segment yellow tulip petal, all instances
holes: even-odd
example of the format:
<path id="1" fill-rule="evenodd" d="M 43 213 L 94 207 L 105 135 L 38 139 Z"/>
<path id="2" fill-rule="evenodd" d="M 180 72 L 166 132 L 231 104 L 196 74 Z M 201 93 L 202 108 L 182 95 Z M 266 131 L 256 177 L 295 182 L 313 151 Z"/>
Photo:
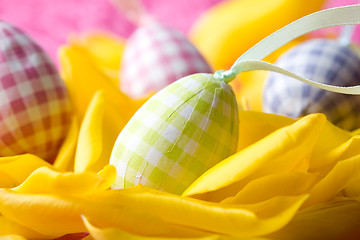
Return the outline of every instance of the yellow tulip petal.
<path id="1" fill-rule="evenodd" d="M 246 204 L 259 202 L 264 201 L 277 196 L 295 196 L 303 194 L 307 192 L 319 179 L 319 174 L 303 173 L 299 173 L 294 172 L 290 173 L 285 173 L 270 175 L 260 178 L 256 179 L 252 181 L 241 190 L 235 197 L 231 197 L 226 199 L 222 201 L 222 203 L 233 204 Z"/>
<path id="2" fill-rule="evenodd" d="M 60 173 L 45 167 L 40 168 L 36 170 L 29 176 L 27 180 L 17 187 L 12 189 L 18 193 L 41 194 L 56 194 L 66 196 L 76 196 L 83 197 L 103 191 L 109 188 L 116 178 L 116 170 L 113 166 L 109 165 L 97 174 L 91 172 L 75 173 Z"/>
<path id="3" fill-rule="evenodd" d="M 73 171 L 74 169 L 74 162 L 75 154 L 77 143 L 79 131 L 78 123 L 76 118 L 74 117 L 66 138 L 63 143 L 55 160 L 54 164 L 55 168 L 61 171 Z"/>
<path id="4" fill-rule="evenodd" d="M 155 237 L 141 236 L 128 233 L 118 228 L 102 228 L 96 227 L 92 224 L 89 221 L 85 216 L 82 216 L 83 221 L 89 232 L 92 238 L 96 240 L 110 240 L 125 239 L 129 240 L 154 239 L 160 239 L 157 237 Z M 198 239 L 209 239 L 207 238 L 195 238 Z M 166 240 L 170 238 L 162 238 L 160 238 Z M 178 239 L 180 238 L 171 238 L 172 239 Z M 181 238 L 180 239 L 184 239 L 185 238 Z M 212 240 L 212 238 L 208 238 L 210 239 Z"/>
<path id="5" fill-rule="evenodd" d="M 294 123 L 296 120 L 291 118 L 279 115 L 260 112 L 254 111 L 239 111 L 239 136 L 238 151 L 245 148 L 268 135 L 278 129 L 289 125 Z M 322 159 L 323 155 L 328 153 L 330 151 L 347 141 L 352 137 L 351 133 L 335 126 L 331 122 L 327 121 L 323 128 L 321 133 L 319 137 L 319 141 L 315 145 L 313 155 L 313 159 L 315 159 L 312 165 L 316 165 L 319 160 L 317 159 Z"/>
<path id="6" fill-rule="evenodd" d="M 81 47 L 74 44 L 66 46 L 62 46 L 59 51 L 59 60 L 61 68 L 61 74 L 64 79 L 68 89 L 70 97 L 74 106 L 75 111 L 78 115 L 80 122 L 86 111 L 86 109 L 94 94 L 99 90 L 103 90 L 106 94 L 107 98 L 113 105 L 124 119 L 129 120 L 139 107 L 143 104 L 145 100 L 134 101 L 120 91 L 106 75 L 102 72 L 89 55 L 89 53 Z"/>
<path id="7" fill-rule="evenodd" d="M 75 202 L 75 203 L 48 195 L 35 195 L 15 193 L 14 191 L 4 189 L 0 189 L 0 213 L 7 218 L 17 223 L 28 227 L 39 233 L 52 238 L 60 237 L 66 234 L 70 233 L 85 232 L 86 230 L 81 222 L 79 209 L 79 203 Z"/>
<path id="8" fill-rule="evenodd" d="M 306 195 L 291 197 L 277 197 L 261 203 L 244 205 L 233 205 L 208 202 L 190 198 L 186 198 L 176 195 L 170 194 L 146 188 L 139 185 L 132 188 L 119 191 L 107 191 L 97 197 L 99 201 L 126 206 L 128 208 L 133 208 L 145 213 L 159 217 L 169 223 L 177 225 L 225 235 L 242 237 L 251 236 L 261 236 L 280 228 L 288 222 L 307 198 Z"/>
<path id="9" fill-rule="evenodd" d="M 210 235 L 202 237 L 181 238 L 173 237 L 156 237 L 142 236 L 128 233 L 118 228 L 100 228 L 94 225 L 83 215 L 83 220 L 91 236 L 96 240 L 116 240 L 120 239 L 133 240 L 159 240 L 157 239 L 166 240 L 236 240 L 268 240 L 265 238 L 253 238 L 248 237 L 244 238 L 234 237 L 215 235 Z"/>
<path id="10" fill-rule="evenodd" d="M 18 182 L 19 181 L 17 181 L 12 177 L 7 174 L 7 173 L 0 170 L 0 188 L 11 188 L 16 186 Z"/>
<path id="11" fill-rule="evenodd" d="M 296 120 L 291 118 L 279 115 L 253 111 L 239 111 L 239 132 L 238 151 L 243 149 L 251 145 L 276 130 L 294 123 Z"/>
<path id="12" fill-rule="evenodd" d="M 106 202 L 109 204 L 115 204 L 130 208 L 136 209 L 144 214 L 148 214 L 159 217 L 165 221 L 180 226 L 188 226 L 195 229 L 220 233 L 218 232 L 240 231 L 239 226 L 246 223 L 250 225 L 257 223 L 257 218 L 255 214 L 245 209 L 239 209 L 235 206 L 228 206 L 226 207 L 211 203 L 192 199 L 188 199 L 175 195 L 146 188 L 140 185 L 129 189 L 113 191 L 107 191 L 97 197 L 97 200 L 101 202 Z"/>
<path id="13" fill-rule="evenodd" d="M 70 42 L 76 44 L 80 46 L 87 51 L 94 61 L 97 66 L 112 80 L 114 85 L 117 86 L 119 85 L 119 70 L 123 52 L 125 45 L 125 40 L 108 32 L 89 32 L 78 36 L 71 36 Z"/>
<path id="14" fill-rule="evenodd" d="M 352 240 L 358 239 L 360 232 L 360 202 L 347 199 L 340 199 L 328 203 L 324 203 L 299 211 L 295 216 L 291 222 L 276 233 L 269 235 L 270 239 L 283 240 L 302 240 L 306 239 L 317 240 L 341 240 L 345 239 L 349 240 L 354 239 Z"/>
<path id="15" fill-rule="evenodd" d="M 235 196 L 237 192 L 248 183 L 257 178 L 271 174 L 288 172 L 297 168 L 302 161 L 308 161 L 314 146 L 318 139 L 322 128 L 326 122 L 325 116 L 321 114 L 312 114 L 301 119 L 289 126 L 279 129 L 266 137 L 221 162 L 210 169 L 201 176 L 184 192 L 183 196 L 188 196 L 215 201 L 220 201 L 231 196 Z"/>
<path id="16" fill-rule="evenodd" d="M 18 223 L 26 226 L 42 234 L 53 238 L 60 237 L 66 234 L 85 232 L 87 231 L 81 219 L 81 215 L 85 215 L 95 224 L 101 227 L 107 226 L 112 227 L 119 227 L 126 231 L 142 235 L 153 235 L 166 234 L 173 231 L 174 227 L 166 223 L 161 219 L 145 213 L 137 209 L 117 204 L 123 199 L 116 199 L 116 203 L 101 201 L 92 196 L 84 198 L 44 194 L 30 194 L 16 193 L 15 191 L 4 189 L 0 189 L 0 213 L 7 218 Z M 115 192 L 113 191 L 104 191 L 107 192 Z"/>
<path id="17" fill-rule="evenodd" d="M 352 131 L 351 132 L 351 133 L 353 136 L 358 135 L 360 134 L 360 128 L 358 128 Z"/>
<path id="18" fill-rule="evenodd" d="M 25 240 L 27 239 L 23 237 L 18 235 L 2 235 L 4 236 L 0 236 L 0 240 Z"/>
<path id="19" fill-rule="evenodd" d="M 93 165 L 94 166 L 89 169 L 97 171 L 105 165 L 110 163 L 109 162 L 113 147 L 117 138 L 121 131 L 126 125 L 127 121 L 111 103 L 105 97 L 104 116 L 102 126 L 102 132 L 103 136 L 102 141 L 103 141 L 102 146 L 102 153 L 98 162 Z"/>
<path id="20" fill-rule="evenodd" d="M 315 172 L 316 171 L 321 171 L 323 172 L 327 170 L 327 169 L 331 170 L 334 165 L 335 165 L 337 161 L 340 161 L 360 154 L 360 136 L 354 136 L 342 144 L 335 148 L 334 148 L 326 153 L 325 153 L 317 158 L 314 157 L 312 161 L 310 166 L 309 171 Z"/>
<path id="21" fill-rule="evenodd" d="M 324 158 L 327 154 L 343 144 L 347 141 L 352 137 L 351 133 L 340 128 L 327 121 L 322 131 L 318 141 L 315 146 L 309 168 L 310 171 L 320 168 L 327 164 Z"/>
<path id="22" fill-rule="evenodd" d="M 340 154 L 338 155 L 336 160 L 339 161 L 349 158 L 353 157 L 360 154 L 360 136 L 355 136 L 353 137 L 343 144 L 341 145 L 341 149 L 339 152 Z"/>
<path id="23" fill-rule="evenodd" d="M 345 187 L 343 191 L 342 191 L 345 196 L 350 197 L 351 197 L 360 201 L 360 173 L 358 177 L 358 178 L 348 183 Z"/>
<path id="24" fill-rule="evenodd" d="M 116 179 L 116 168 L 112 165 L 106 165 L 102 170 L 98 172 L 98 175 L 103 179 L 100 183 L 98 187 L 101 192 L 101 189 L 105 190 L 111 187 L 112 183 L 113 185 Z"/>
<path id="25" fill-rule="evenodd" d="M 119 68 L 125 43 L 125 39 L 124 39 L 109 32 L 88 32 L 75 39 L 71 39 L 79 43 L 91 53 L 93 57 L 97 59 L 101 63 L 100 65 L 115 69 L 115 68 Z"/>
<path id="26" fill-rule="evenodd" d="M 183 197 L 145 188 L 140 186 L 132 189 L 104 191 L 98 194 L 83 198 L 44 194 L 25 194 L 5 189 L 0 189 L 0 211 L 3 216 L 15 222 L 26 226 L 42 234 L 53 237 L 57 237 L 71 233 L 86 232 L 85 227 L 81 220 L 80 215 L 84 215 L 95 225 L 101 227 L 115 227 L 137 235 L 173 237 L 200 237 L 199 234 L 209 232 L 231 236 L 261 236 L 276 231 L 288 223 L 308 196 L 286 197 L 277 197 L 261 203 L 245 205 L 226 205 L 202 201 Z"/>
<path id="27" fill-rule="evenodd" d="M 306 207 L 323 202 L 331 200 L 338 193 L 343 190 L 346 185 L 357 179 L 359 179 L 360 175 L 360 155 L 338 162 L 333 169 L 310 190 L 310 196 L 308 200 L 304 205 Z"/>
<path id="28" fill-rule="evenodd" d="M 99 91 L 94 96 L 89 106 L 80 129 L 75 159 L 75 164 L 74 168 L 75 172 L 89 171 L 93 171 L 97 172 L 110 162 L 109 161 L 112 149 L 117 137 L 121 130 L 125 125 L 125 121 L 117 114 L 116 110 L 112 108 L 111 104 L 107 103 L 104 93 L 105 92 Z"/>
<path id="29" fill-rule="evenodd" d="M 132 234 L 124 231 L 119 228 L 115 228 L 107 227 L 104 228 L 96 227 L 84 216 L 82 216 L 85 225 L 90 233 L 91 237 L 92 237 L 96 240 L 99 239 L 103 240 L 122 239 L 133 240 L 142 239 L 146 240 L 147 239 L 151 240 L 154 239 L 159 239 L 158 237 L 144 236 Z M 205 237 L 185 238 L 181 237 L 181 238 L 174 237 L 169 238 L 165 237 L 161 237 L 160 239 L 167 240 L 168 239 L 175 239 L 173 240 L 179 239 L 188 240 L 186 239 L 193 240 L 205 240 L 222 239 L 216 236 L 206 236 Z M 206 235 L 205 232 L 204 235 Z"/>
<path id="30" fill-rule="evenodd" d="M 75 163 L 74 168 L 75 172 L 80 172 L 84 171 L 88 168 L 95 164 L 99 159 L 101 155 L 103 145 L 102 122 L 103 122 L 105 97 L 103 92 L 99 90 L 94 96 L 92 100 L 89 105 L 88 109 L 84 118 L 80 129 L 78 143 L 76 152 Z"/>
<path id="31" fill-rule="evenodd" d="M 301 17 L 320 9 L 324 2 L 324 0 L 311 1 L 305 6 L 302 1 L 297 0 L 285 1 L 270 0 L 268 1 L 260 0 L 254 1 L 223 1 L 218 4 L 214 5 L 206 11 L 203 14 L 193 25 L 189 33 L 191 39 L 194 44 L 204 56 L 207 61 L 217 70 L 225 69 L 229 68 L 238 57 L 255 44 L 268 35 L 287 24 Z M 216 28 L 216 36 L 210 37 L 214 32 Z"/>
<path id="32" fill-rule="evenodd" d="M 43 239 L 47 237 L 43 235 L 42 235 L 31 229 L 16 223 L 0 215 L 0 240 L 3 235 L 7 235 L 26 236 L 27 238 L 36 239 Z"/>
<path id="33" fill-rule="evenodd" d="M 49 168 L 53 168 L 51 164 L 40 158 L 34 155 L 30 154 L 25 154 L 21 155 L 6 157 L 0 157 L 0 179 L 4 179 L 4 182 L 0 182 L 0 187 L 7 187 L 11 186 L 13 187 L 18 185 L 24 181 L 33 171 L 39 168 L 44 166 Z"/>

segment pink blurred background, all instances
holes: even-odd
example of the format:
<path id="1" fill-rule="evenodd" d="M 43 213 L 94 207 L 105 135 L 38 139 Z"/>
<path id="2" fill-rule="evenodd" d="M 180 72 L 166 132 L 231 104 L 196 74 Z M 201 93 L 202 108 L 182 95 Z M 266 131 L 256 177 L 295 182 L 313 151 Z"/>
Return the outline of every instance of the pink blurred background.
<path id="1" fill-rule="evenodd" d="M 67 36 L 71 33 L 78 33 L 90 30 L 106 30 L 117 34 L 123 37 L 128 37 L 135 28 L 109 1 L 105 0 L 6 0 L 0 0 L 0 18 L 13 24 L 19 27 L 31 36 L 48 52 L 52 59 L 56 59 L 56 53 L 59 45 L 65 43 Z M 183 31 L 187 32 L 192 24 L 201 13 L 214 4 L 223 0 L 183 0 L 179 1 L 159 0 L 143 0 L 144 5 L 149 13 L 161 21 L 165 21 Z"/>
<path id="2" fill-rule="evenodd" d="M 136 27 L 117 11 L 109 1 L 105 0 L 4 0 L 0 0 L 0 18 L 13 24 L 21 28 L 31 36 L 48 52 L 52 59 L 56 61 L 57 49 L 60 45 L 66 42 L 67 36 L 71 33 L 80 33 L 91 30 L 107 30 L 125 38 L 128 37 Z M 142 0 L 148 12 L 160 20 L 168 23 L 186 33 L 188 32 L 192 25 L 203 12 L 210 7 L 225 0 Z M 328 0 L 324 7 L 331 7 L 357 3 L 360 1 L 356 0 Z M 354 39 L 360 39 L 359 29 L 358 28 Z"/>

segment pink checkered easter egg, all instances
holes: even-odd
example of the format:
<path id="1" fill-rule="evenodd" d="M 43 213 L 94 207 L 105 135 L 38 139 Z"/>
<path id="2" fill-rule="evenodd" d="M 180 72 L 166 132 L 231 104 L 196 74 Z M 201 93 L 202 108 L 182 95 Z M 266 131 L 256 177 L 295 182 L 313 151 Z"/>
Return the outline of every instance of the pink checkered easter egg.
<path id="1" fill-rule="evenodd" d="M 185 76 L 195 73 L 212 73 L 211 68 L 196 48 L 191 44 L 187 38 L 182 32 L 164 24 L 155 21 L 151 21 L 141 26 L 131 35 L 126 44 L 120 70 L 120 87 L 123 92 L 134 98 L 138 98 L 143 97 L 150 93 L 156 92 L 171 83 Z"/>
<path id="2" fill-rule="evenodd" d="M 5 22 L 0 21 L 0 156 L 8 156 L 26 153 L 32 153 L 48 161 L 52 162 L 67 132 L 70 122 L 70 107 L 69 100 L 65 85 L 60 78 L 56 69 L 44 51 L 31 39 L 24 33 L 15 27 Z"/>

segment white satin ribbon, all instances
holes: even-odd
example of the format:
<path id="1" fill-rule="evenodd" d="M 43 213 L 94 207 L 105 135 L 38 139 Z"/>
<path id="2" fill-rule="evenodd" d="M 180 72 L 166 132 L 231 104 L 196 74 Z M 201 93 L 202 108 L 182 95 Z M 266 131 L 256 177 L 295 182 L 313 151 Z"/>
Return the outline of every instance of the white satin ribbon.
<path id="1" fill-rule="evenodd" d="M 360 4 L 354 5 L 323 10 L 306 16 L 295 21 L 280 29 L 267 37 L 251 48 L 237 59 L 233 66 L 227 71 L 217 71 L 214 75 L 215 78 L 228 82 L 235 78 L 235 76 L 243 72 L 254 70 L 265 70 L 280 73 L 298 80 L 325 90 L 339 93 L 356 95 L 360 95 L 360 86 L 342 87 L 329 85 L 320 83 L 304 78 L 284 69 L 272 64 L 262 61 L 262 59 L 292 40 L 300 36 L 313 31 L 324 28 L 342 25 L 353 25 L 360 24 Z"/>

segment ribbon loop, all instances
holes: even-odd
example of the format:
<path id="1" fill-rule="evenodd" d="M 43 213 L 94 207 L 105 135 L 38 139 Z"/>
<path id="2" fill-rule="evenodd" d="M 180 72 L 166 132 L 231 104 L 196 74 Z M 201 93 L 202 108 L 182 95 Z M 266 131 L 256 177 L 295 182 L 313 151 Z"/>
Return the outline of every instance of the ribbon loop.
<path id="1" fill-rule="evenodd" d="M 242 61 L 233 66 L 233 71 L 235 72 L 239 72 L 237 71 L 243 72 L 255 70 L 263 70 L 275 72 L 285 75 L 306 83 L 313 86 L 329 91 L 345 94 L 354 95 L 359 95 L 360 93 L 360 85 L 348 87 L 336 86 L 315 82 L 311 80 L 302 77 L 298 75 L 287 70 L 270 63 L 264 62 L 266 61 L 256 60 L 249 60 L 247 61 Z"/>
<path id="2" fill-rule="evenodd" d="M 330 27 L 344 25 L 353 25 L 360 24 L 360 4 L 355 5 L 351 5 L 343 7 L 340 7 L 319 11 L 299 19 L 289 24 L 270 35 L 255 45 L 239 57 L 235 63 L 245 60 L 261 60 L 276 50 L 292 40 L 307 33 L 320 29 Z"/>
<path id="3" fill-rule="evenodd" d="M 334 86 L 320 83 L 304 78 L 284 69 L 272 64 L 262 61 L 261 60 L 276 50 L 297 37 L 316 30 L 329 27 L 343 25 L 351 25 L 360 24 L 360 4 L 352 5 L 324 10 L 308 15 L 293 22 L 275 32 L 267 37 L 251 48 L 238 58 L 229 71 L 219 71 L 215 73 L 214 77 L 224 81 L 229 82 L 242 72 L 254 70 L 264 70 L 276 72 L 293 78 L 325 90 L 339 93 L 355 95 L 360 95 L 360 85 L 356 86 L 346 87 Z"/>

